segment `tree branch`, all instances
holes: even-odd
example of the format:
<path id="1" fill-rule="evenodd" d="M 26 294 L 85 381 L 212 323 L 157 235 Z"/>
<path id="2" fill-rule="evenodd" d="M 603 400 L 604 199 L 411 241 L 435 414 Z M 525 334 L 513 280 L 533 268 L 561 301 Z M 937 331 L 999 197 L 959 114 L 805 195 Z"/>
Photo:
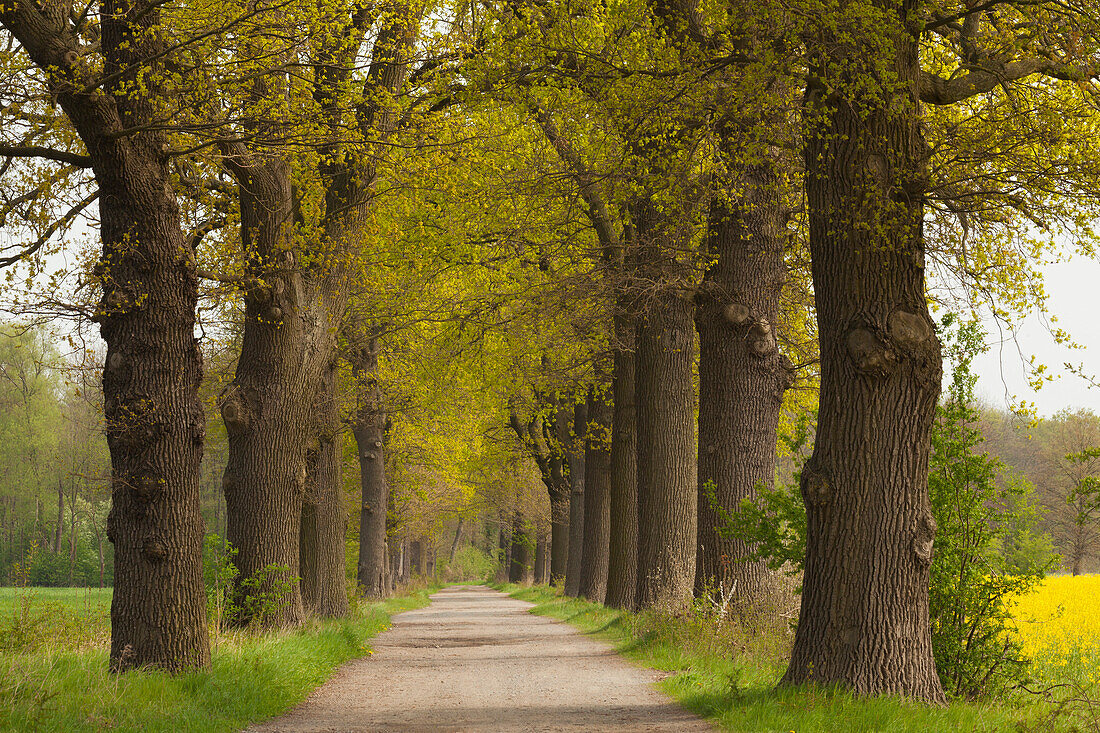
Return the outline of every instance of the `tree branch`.
<path id="1" fill-rule="evenodd" d="M 926 72 L 922 73 L 919 92 L 921 101 L 934 105 L 950 105 L 992 90 L 998 86 L 1037 74 L 1060 80 L 1079 82 L 1090 80 L 1092 74 L 1084 68 L 1045 59 L 1034 58 L 1005 63 L 995 68 L 975 69 L 960 77 L 948 79 Z"/>
<path id="2" fill-rule="evenodd" d="M 36 157 L 69 164 L 77 168 L 87 169 L 92 167 L 92 159 L 88 156 L 40 146 L 11 146 L 0 143 L 0 156 L 15 158 Z"/>

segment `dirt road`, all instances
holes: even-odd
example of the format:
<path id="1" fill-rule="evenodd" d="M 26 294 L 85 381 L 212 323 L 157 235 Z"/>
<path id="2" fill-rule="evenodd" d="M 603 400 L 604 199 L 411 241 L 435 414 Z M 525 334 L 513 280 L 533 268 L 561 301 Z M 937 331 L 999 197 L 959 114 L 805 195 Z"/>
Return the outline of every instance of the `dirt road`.
<path id="1" fill-rule="evenodd" d="M 531 606 L 486 587 L 450 587 L 434 595 L 431 606 L 395 616 L 392 628 L 373 640 L 374 655 L 344 665 L 334 678 L 288 715 L 249 729 L 254 732 L 301 731 L 711 731 L 710 726 L 677 706 L 652 686 L 656 674 L 628 664 L 605 645 L 583 635 L 568 625 L 526 613 Z"/>

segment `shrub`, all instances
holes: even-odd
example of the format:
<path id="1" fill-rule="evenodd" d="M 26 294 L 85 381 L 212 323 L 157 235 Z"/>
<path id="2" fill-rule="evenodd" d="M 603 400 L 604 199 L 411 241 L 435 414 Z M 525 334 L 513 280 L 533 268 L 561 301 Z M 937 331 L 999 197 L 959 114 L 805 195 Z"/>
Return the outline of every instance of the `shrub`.
<path id="1" fill-rule="evenodd" d="M 447 582 L 469 581 L 474 582 L 485 582 L 491 578 L 496 569 L 496 563 L 490 554 L 471 546 L 465 546 L 456 551 L 454 559 L 447 563 L 442 578 Z"/>

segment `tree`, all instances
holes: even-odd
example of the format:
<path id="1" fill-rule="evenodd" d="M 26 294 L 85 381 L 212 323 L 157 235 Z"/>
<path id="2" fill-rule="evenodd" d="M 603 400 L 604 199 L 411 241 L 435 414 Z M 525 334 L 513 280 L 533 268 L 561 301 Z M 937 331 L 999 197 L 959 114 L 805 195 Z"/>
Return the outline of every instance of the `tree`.
<path id="1" fill-rule="evenodd" d="M 95 273 L 103 294 L 95 314 L 108 347 L 103 383 L 112 472 L 112 503 L 107 535 L 114 545 L 116 562 L 110 665 L 115 672 L 148 665 L 172 671 L 208 666 L 209 658 L 201 568 L 202 521 L 199 511 L 198 472 L 205 428 L 197 395 L 202 372 L 200 352 L 194 338 L 197 285 L 194 253 L 181 227 L 179 207 L 170 179 L 171 144 L 157 121 L 163 91 L 161 71 L 168 46 L 159 3 L 104 3 L 98 16 L 70 16 L 65 7 L 18 2 L 0 6 L 0 21 L 34 64 L 25 74 L 27 83 L 47 88 L 88 153 L 46 156 L 91 169 L 97 183 L 103 252 Z"/>
<path id="2" fill-rule="evenodd" d="M 351 341 L 349 356 L 355 381 L 358 387 L 353 427 L 360 468 L 360 493 L 359 555 L 357 566 L 357 583 L 363 596 L 374 600 L 388 595 L 386 573 L 386 520 L 389 490 L 386 479 L 384 453 L 386 416 L 382 410 L 380 390 L 377 383 L 378 355 L 378 337 L 369 337 Z"/>
<path id="3" fill-rule="evenodd" d="M 1088 447 L 1078 452 L 1065 455 L 1066 471 L 1073 482 L 1073 487 L 1066 497 L 1066 503 L 1071 508 L 1073 529 L 1069 555 L 1071 571 L 1074 576 L 1081 574 L 1084 559 L 1096 553 L 1097 540 L 1100 536 L 1100 476 L 1096 475 L 1100 466 L 1097 461 L 1100 457 L 1100 448 Z"/>
<path id="4" fill-rule="evenodd" d="M 397 116 L 394 101 L 408 76 L 408 59 L 419 32 L 421 9 L 400 3 L 371 13 L 352 8 L 334 8 L 331 28 L 318 31 L 317 47 L 310 49 L 314 75 L 309 90 L 322 131 L 316 157 L 308 157 L 322 193 L 319 220 L 297 224 L 311 235 L 303 241 L 294 240 L 296 218 L 302 217 L 303 200 L 292 183 L 293 169 L 302 162 L 284 150 L 252 149 L 242 143 L 222 141 L 225 160 L 239 187 L 243 245 L 251 286 L 246 292 L 245 328 L 237 374 L 222 398 L 221 410 L 230 438 L 225 480 L 229 541 L 236 547 L 240 586 L 265 568 L 275 566 L 291 576 L 298 575 L 303 490 L 307 479 L 307 443 L 318 436 L 313 412 L 317 391 L 332 382 L 325 377 L 335 359 L 336 335 L 346 310 L 353 249 L 369 227 L 380 156 L 377 145 L 396 130 Z M 320 608 L 339 615 L 347 611 L 343 587 L 343 516 L 332 510 L 329 523 L 313 524 L 315 531 L 304 538 L 321 554 L 335 560 L 317 567 L 316 572 L 332 575 L 311 594 Z M 263 131 L 272 123 L 258 115 L 293 83 L 285 71 L 250 89 L 256 114 L 248 123 Z M 365 79 L 354 79 L 361 47 L 375 22 L 380 26 Z M 293 624 L 302 620 L 303 608 L 296 583 L 281 616 L 270 618 L 272 623 Z M 319 505 L 341 506 L 339 483 L 318 484 Z M 289 55 L 294 50 L 280 47 L 271 53 Z M 275 25 L 288 21 L 275 13 Z M 322 587 L 335 596 L 322 599 Z M 322 405 L 336 397 L 322 397 Z"/>
<path id="5" fill-rule="evenodd" d="M 916 1 L 892 0 L 849 7 L 859 24 L 850 32 L 826 25 L 810 48 L 806 100 L 806 182 L 810 219 L 810 247 L 821 356 L 820 409 L 815 447 L 800 476 L 807 511 L 807 554 L 799 623 L 784 685 L 811 682 L 848 685 L 860 694 L 897 693 L 936 703 L 945 699 L 932 655 L 928 602 L 928 583 L 936 525 L 929 504 L 927 482 L 930 431 L 941 380 L 940 353 L 924 295 L 921 180 L 923 148 L 917 91 L 921 77 L 917 41 L 909 26 L 919 9 Z"/>
<path id="6" fill-rule="evenodd" d="M 933 426 L 929 481 L 930 501 L 937 527 L 937 542 L 930 575 L 930 610 L 932 642 L 937 668 L 945 687 L 957 696 L 976 697 L 995 693 L 1026 678 L 1029 665 L 1011 631 L 1013 600 L 1034 590 L 1050 565 L 1050 559 L 1018 565 L 998 545 L 1034 527 L 1034 514 L 1029 519 L 1020 513 L 1020 485 L 996 481 L 1000 462 L 980 450 L 982 436 L 975 426 L 978 414 L 974 404 L 974 388 L 978 377 L 972 372 L 973 357 L 984 350 L 983 333 L 976 321 L 959 324 L 952 313 L 943 319 L 940 334 L 951 361 L 951 380 Z"/>
<path id="7" fill-rule="evenodd" d="M 580 596 L 597 603 L 603 603 L 607 593 L 610 542 L 611 478 L 611 430 L 612 410 L 607 398 L 611 384 L 591 385 L 587 396 L 588 425 L 585 432 L 585 465 L 584 526 L 581 553 L 582 557 L 578 589 Z"/>

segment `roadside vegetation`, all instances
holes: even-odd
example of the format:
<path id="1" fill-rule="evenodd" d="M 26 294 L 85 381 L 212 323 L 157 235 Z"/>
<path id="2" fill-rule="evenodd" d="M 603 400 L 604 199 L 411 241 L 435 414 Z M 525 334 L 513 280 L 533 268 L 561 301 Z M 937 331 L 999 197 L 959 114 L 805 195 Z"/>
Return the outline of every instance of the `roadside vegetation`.
<path id="1" fill-rule="evenodd" d="M 330 677 L 341 663 L 371 653 L 369 640 L 387 628 L 392 614 L 427 605 L 430 588 L 422 581 L 384 602 L 354 604 L 348 617 L 332 620 L 312 620 L 291 630 L 212 630 L 212 668 L 173 676 L 164 672 L 137 670 L 115 675 L 108 671 L 110 590 L 19 588 L 0 588 L 0 731 L 20 731 L 234 731 L 289 710 Z"/>
<path id="2" fill-rule="evenodd" d="M 712 604 L 696 603 L 689 612 L 672 616 L 652 611 L 633 613 L 562 595 L 559 587 L 508 585 L 497 586 L 515 598 L 536 604 L 531 612 L 565 621 L 584 632 L 609 643 L 630 660 L 668 674 L 658 685 L 686 707 L 729 731 L 795 731 L 809 733 L 843 731 L 1100 731 L 1100 615 L 1088 611 L 1095 607 L 1098 576 L 1062 577 L 1053 577 L 1020 602 L 1018 617 L 1024 630 L 1019 633 L 1026 648 L 1042 648 L 1030 667 L 1027 681 L 991 700 L 952 699 L 946 707 L 932 707 L 890 696 L 862 698 L 843 690 L 814 687 L 776 688 L 786 666 L 794 634 L 780 607 L 756 616 L 721 615 Z M 1075 619 L 1072 633 L 1062 619 Z"/>

